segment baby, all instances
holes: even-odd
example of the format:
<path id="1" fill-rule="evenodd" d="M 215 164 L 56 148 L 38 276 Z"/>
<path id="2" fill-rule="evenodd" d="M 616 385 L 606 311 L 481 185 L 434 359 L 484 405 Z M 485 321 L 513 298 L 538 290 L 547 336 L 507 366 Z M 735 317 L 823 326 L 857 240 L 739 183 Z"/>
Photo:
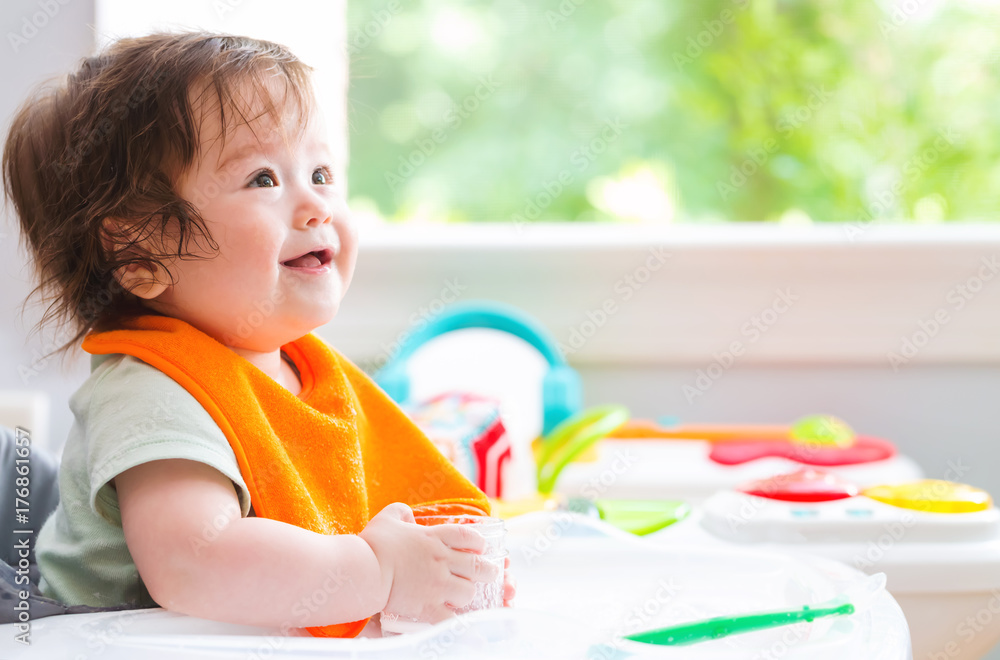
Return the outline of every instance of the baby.
<path id="1" fill-rule="evenodd" d="M 47 314 L 67 317 L 84 349 L 91 353 L 91 376 L 69 401 L 76 420 L 64 451 L 60 476 L 61 504 L 39 533 L 36 547 L 43 594 L 70 604 L 153 606 L 216 620 L 284 628 L 307 627 L 314 635 L 353 636 L 380 610 L 436 623 L 472 601 L 477 582 L 496 580 L 500 569 L 480 559 L 485 540 L 465 525 L 415 525 L 415 513 L 489 514 L 489 501 L 438 454 L 428 440 L 363 373 L 310 332 L 332 320 L 353 277 L 358 237 L 339 182 L 333 180 L 335 150 L 314 99 L 307 67 L 281 45 L 235 36 L 183 32 L 121 40 L 85 62 L 64 83 L 39 93 L 15 115 L 3 153 L 3 175 L 43 288 L 55 294 Z M 436 488 L 431 502 L 408 501 L 429 484 Z M 515 590 L 504 576 L 505 604 Z"/>

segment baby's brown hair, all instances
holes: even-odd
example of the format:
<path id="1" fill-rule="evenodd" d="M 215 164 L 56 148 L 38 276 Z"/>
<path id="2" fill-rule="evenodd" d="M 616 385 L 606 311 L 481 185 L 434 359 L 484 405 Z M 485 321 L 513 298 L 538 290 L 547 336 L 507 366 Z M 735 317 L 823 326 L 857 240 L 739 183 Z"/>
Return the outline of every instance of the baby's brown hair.
<path id="1" fill-rule="evenodd" d="M 84 59 L 79 69 L 53 84 L 42 85 L 15 114 L 4 146 L 2 168 L 6 193 L 18 216 L 22 240 L 31 254 L 38 283 L 25 302 L 37 293 L 51 302 L 35 330 L 58 318 L 69 327 L 71 338 L 51 352 L 66 352 L 89 332 L 113 329 L 132 316 L 154 312 L 142 306 L 139 298 L 121 287 L 113 274 L 132 263 L 174 279 L 163 260 L 174 258 L 200 258 L 189 249 L 190 241 L 204 239 L 211 250 L 218 249 L 196 207 L 176 194 L 174 184 L 200 154 L 198 107 L 216 101 L 225 134 L 235 126 L 255 120 L 238 100 L 238 88 L 246 84 L 268 114 L 276 120 L 288 105 L 307 117 L 312 107 L 309 68 L 282 45 L 245 37 L 200 32 L 164 33 L 119 40 L 98 55 Z M 118 219 L 125 226 L 121 231 L 106 230 L 104 218 Z M 201 93 L 196 100 L 188 96 L 196 84 Z M 273 82 L 285 83 L 276 99 Z"/>

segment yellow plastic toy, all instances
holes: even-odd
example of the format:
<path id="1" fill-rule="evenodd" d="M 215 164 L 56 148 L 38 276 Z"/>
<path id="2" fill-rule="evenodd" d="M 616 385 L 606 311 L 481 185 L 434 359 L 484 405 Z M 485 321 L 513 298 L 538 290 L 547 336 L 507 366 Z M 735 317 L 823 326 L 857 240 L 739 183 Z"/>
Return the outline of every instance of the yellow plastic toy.
<path id="1" fill-rule="evenodd" d="M 896 507 L 934 513 L 966 513 L 988 510 L 992 505 L 992 499 L 986 491 L 967 485 L 941 480 L 928 479 L 897 485 L 880 485 L 865 490 L 861 493 L 870 498 Z"/>

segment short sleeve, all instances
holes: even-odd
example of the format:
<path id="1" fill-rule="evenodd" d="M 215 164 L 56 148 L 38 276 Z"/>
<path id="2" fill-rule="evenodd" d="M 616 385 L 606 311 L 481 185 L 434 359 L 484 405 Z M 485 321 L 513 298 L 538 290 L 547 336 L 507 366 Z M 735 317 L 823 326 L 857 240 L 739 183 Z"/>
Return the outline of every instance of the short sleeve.
<path id="1" fill-rule="evenodd" d="M 224 433 L 197 400 L 180 385 L 164 373 L 134 357 L 123 354 L 100 364 L 103 371 L 93 389 L 86 416 L 85 427 L 91 508 L 100 516 L 120 525 L 117 495 L 110 481 L 124 471 L 141 464 L 162 459 L 188 459 L 212 466 L 231 480 L 237 493 L 242 516 L 247 516 L 251 506 L 250 495 L 239 469 L 238 462 Z"/>

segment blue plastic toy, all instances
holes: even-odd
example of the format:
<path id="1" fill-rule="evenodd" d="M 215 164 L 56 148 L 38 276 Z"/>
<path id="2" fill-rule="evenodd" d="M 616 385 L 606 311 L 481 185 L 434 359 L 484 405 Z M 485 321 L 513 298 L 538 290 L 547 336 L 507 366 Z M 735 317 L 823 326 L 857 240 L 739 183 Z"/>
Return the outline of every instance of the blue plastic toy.
<path id="1" fill-rule="evenodd" d="M 539 322 L 512 306 L 492 301 L 480 300 L 454 304 L 405 339 L 396 354 L 384 368 L 375 375 L 375 380 L 392 399 L 402 404 L 409 399 L 410 383 L 406 362 L 419 347 L 434 338 L 451 331 L 470 328 L 486 328 L 506 332 L 527 342 L 540 352 L 551 366 L 543 381 L 542 399 L 543 403 L 543 436 L 548 434 L 563 421 L 582 409 L 582 387 L 579 376 L 567 363 L 550 334 Z"/>

